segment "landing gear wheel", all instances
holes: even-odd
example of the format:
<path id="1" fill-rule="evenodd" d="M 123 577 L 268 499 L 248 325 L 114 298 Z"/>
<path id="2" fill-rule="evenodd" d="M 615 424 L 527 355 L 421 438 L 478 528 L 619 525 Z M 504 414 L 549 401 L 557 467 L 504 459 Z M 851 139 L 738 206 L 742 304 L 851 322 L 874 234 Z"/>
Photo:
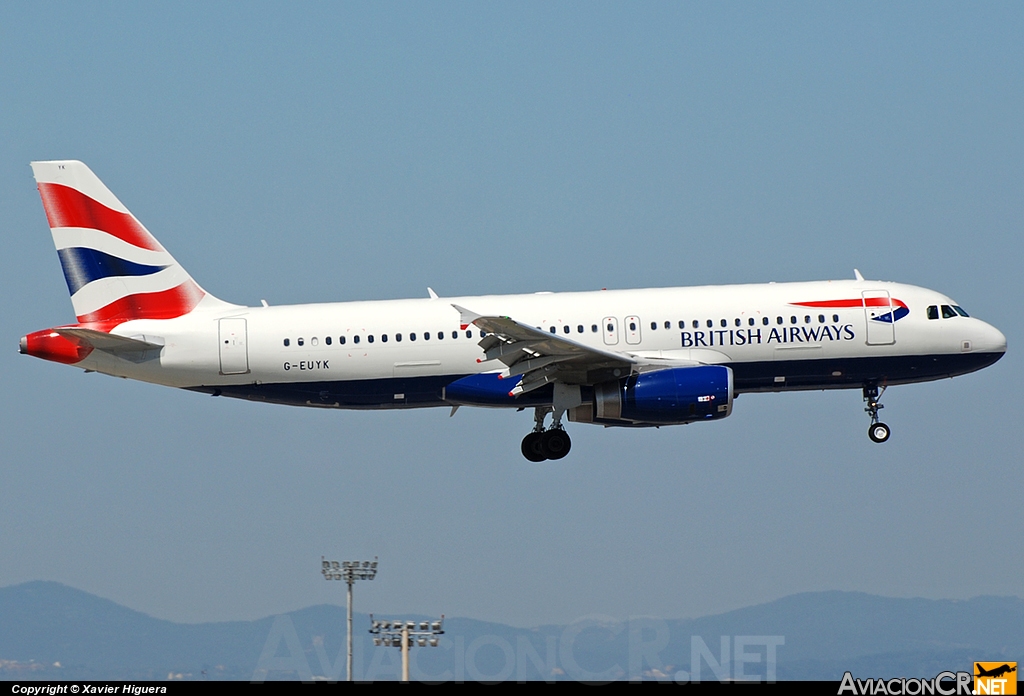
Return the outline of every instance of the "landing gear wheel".
<path id="1" fill-rule="evenodd" d="M 558 429 L 554 429 L 543 432 L 541 440 L 541 445 L 544 453 L 548 459 L 554 460 L 558 460 L 566 456 L 569 452 L 571 448 L 571 440 L 568 434 L 564 430 Z"/>
<path id="2" fill-rule="evenodd" d="M 521 449 L 523 456 L 528 460 L 532 462 L 542 462 L 548 458 L 543 447 L 542 438 L 545 433 L 541 432 L 532 432 L 523 437 Z"/>
<path id="3" fill-rule="evenodd" d="M 869 428 L 868 435 L 871 440 L 876 443 L 883 443 L 889 439 L 891 432 L 889 426 L 883 423 L 879 422 L 877 423 L 873 423 Z"/>

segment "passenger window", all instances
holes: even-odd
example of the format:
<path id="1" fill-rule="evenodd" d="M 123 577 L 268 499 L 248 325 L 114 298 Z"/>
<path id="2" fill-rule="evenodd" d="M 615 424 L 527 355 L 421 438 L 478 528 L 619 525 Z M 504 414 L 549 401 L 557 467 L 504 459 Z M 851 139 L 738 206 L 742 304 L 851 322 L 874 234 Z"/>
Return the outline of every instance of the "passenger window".
<path id="1" fill-rule="evenodd" d="M 959 306 L 954 305 L 953 308 L 957 313 L 964 317 L 969 317 L 968 313 Z"/>
<path id="2" fill-rule="evenodd" d="M 833 314 L 832 319 L 834 323 L 838 323 L 840 320 L 840 318 L 838 314 Z"/>
<path id="3" fill-rule="evenodd" d="M 417 335 L 415 332 L 411 332 L 409 336 L 410 341 L 415 342 L 417 339 Z"/>
<path id="4" fill-rule="evenodd" d="M 325 342 L 328 346 L 332 345 L 332 337 L 328 336 L 326 337 L 325 338 Z"/>
<path id="5" fill-rule="evenodd" d="M 798 321 L 796 316 L 791 316 L 791 324 L 796 324 L 797 322 Z"/>
<path id="6" fill-rule="evenodd" d="M 563 331 L 565 334 L 569 334 L 570 332 L 570 326 L 568 325 L 564 325 L 563 327 Z"/>
<path id="7" fill-rule="evenodd" d="M 768 325 L 769 323 L 769 319 L 768 317 L 764 317 L 762 320 L 762 324 L 764 325 Z"/>
<path id="8" fill-rule="evenodd" d="M 825 323 L 826 320 L 824 315 L 819 315 L 818 318 L 819 323 Z"/>
<path id="9" fill-rule="evenodd" d="M 811 323 L 811 316 L 807 315 L 805 315 L 805 323 Z"/>
<path id="10" fill-rule="evenodd" d="M 651 330 L 657 330 L 658 327 L 657 322 L 651 322 Z"/>
<path id="11" fill-rule="evenodd" d="M 943 319 L 947 318 L 951 318 L 957 316 L 956 312 L 951 307 L 946 305 L 941 305 L 942 315 Z"/>
<path id="12" fill-rule="evenodd" d="M 311 346 L 318 346 L 318 344 L 319 342 L 317 337 L 313 337 L 312 339 L 311 337 Z"/>
<path id="13" fill-rule="evenodd" d="M 781 325 L 784 321 L 782 316 L 777 316 L 777 324 Z"/>
<path id="14" fill-rule="evenodd" d="M 297 341 L 298 346 L 303 346 L 304 344 L 304 339 L 302 338 L 298 338 Z"/>
<path id="15" fill-rule="evenodd" d="M 665 321 L 664 324 L 664 328 L 667 330 L 671 328 L 671 322 L 669 321 Z"/>
<path id="16" fill-rule="evenodd" d="M 927 319 L 932 320 L 937 320 L 939 317 L 938 310 L 938 306 L 934 305 L 927 307 L 926 312 Z"/>
<path id="17" fill-rule="evenodd" d="M 388 336 L 387 334 L 383 334 L 381 337 L 381 339 L 382 343 L 386 343 L 388 340 Z"/>
<path id="18" fill-rule="evenodd" d="M 713 320 L 708 319 L 707 321 L 706 319 L 706 324 L 707 328 L 713 328 L 714 322 L 713 324 Z"/>
<path id="19" fill-rule="evenodd" d="M 678 323 L 678 328 L 681 329 L 685 329 L 686 325 L 684 320 L 680 320 Z"/>
<path id="20" fill-rule="evenodd" d="M 598 332 L 598 327 L 596 324 L 592 324 L 591 330 L 593 334 Z"/>
<path id="21" fill-rule="evenodd" d="M 286 338 L 285 338 L 283 342 L 284 347 L 288 347 L 290 344 L 290 339 Z"/>
<path id="22" fill-rule="evenodd" d="M 360 337 L 359 335 L 355 335 L 353 338 L 354 345 L 360 343 Z"/>
<path id="23" fill-rule="evenodd" d="M 741 319 L 737 318 L 735 320 L 735 326 L 739 327 L 740 326 L 742 325 Z"/>
<path id="24" fill-rule="evenodd" d="M 637 327 L 635 322 L 630 322 L 629 327 L 630 331 L 636 331 Z"/>
<path id="25" fill-rule="evenodd" d="M 751 316 L 748 320 L 748 325 L 753 326 L 755 325 L 755 319 L 752 317 Z"/>
<path id="26" fill-rule="evenodd" d="M 339 339 L 339 344 L 341 345 L 345 345 L 346 341 L 346 337 L 344 336 L 340 336 Z"/>
<path id="27" fill-rule="evenodd" d="M 479 333 L 480 338 L 484 338 L 486 336 L 486 332 L 484 330 L 480 330 Z"/>
<path id="28" fill-rule="evenodd" d="M 402 340 L 402 335 L 401 333 L 397 333 L 395 336 L 396 343 L 397 342 L 401 342 Z"/>
<path id="29" fill-rule="evenodd" d="M 692 323 L 692 328 L 695 329 L 699 328 L 700 325 L 698 320 L 693 320 Z"/>
<path id="30" fill-rule="evenodd" d="M 727 327 L 728 325 L 728 323 L 726 319 L 721 319 L 720 321 L 720 325 L 723 327 Z"/>
<path id="31" fill-rule="evenodd" d="M 553 334 L 557 333 L 556 332 L 556 327 L 552 326 L 550 327 L 549 328 L 549 332 Z"/>
<path id="32" fill-rule="evenodd" d="M 584 333 L 584 326 L 582 325 L 578 325 L 577 330 L 577 332 L 581 334 Z"/>
<path id="33" fill-rule="evenodd" d="M 609 333 L 613 333 L 614 331 L 614 325 L 611 323 L 610 322 L 607 326 L 607 330 Z"/>
<path id="34" fill-rule="evenodd" d="M 471 339 L 472 337 L 472 330 L 467 329 L 466 332 L 466 337 Z"/>
<path id="35" fill-rule="evenodd" d="M 459 334 L 458 335 L 458 331 L 454 330 L 452 332 L 452 337 L 453 339 L 457 339 Z"/>
<path id="36" fill-rule="evenodd" d="M 430 340 L 431 335 L 430 332 L 424 332 L 423 335 L 423 340 L 428 341 L 426 340 Z"/>

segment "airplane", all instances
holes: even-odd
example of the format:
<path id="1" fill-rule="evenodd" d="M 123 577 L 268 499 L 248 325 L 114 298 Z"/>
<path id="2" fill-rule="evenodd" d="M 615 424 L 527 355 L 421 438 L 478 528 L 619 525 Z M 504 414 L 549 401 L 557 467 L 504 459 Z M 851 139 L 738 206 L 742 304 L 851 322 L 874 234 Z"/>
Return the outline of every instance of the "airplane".
<path id="1" fill-rule="evenodd" d="M 743 393 L 861 388 L 870 422 L 868 436 L 877 443 L 888 441 L 891 429 L 878 418 L 885 387 L 963 375 L 996 363 L 1007 349 L 1004 335 L 939 292 L 900 283 L 867 280 L 857 271 L 851 280 L 441 298 L 431 289 L 427 298 L 253 307 L 224 302 L 205 291 L 83 162 L 68 160 L 31 163 L 78 322 L 30 333 L 20 339 L 20 353 L 86 370 L 220 396 L 261 402 L 332 409 L 394 409 L 467 406 L 534 410 L 534 427 L 521 442 L 522 455 L 531 462 L 562 459 L 572 448 L 563 421 L 622 427 L 651 427 L 719 420 L 732 414 L 735 399 Z"/>
<path id="2" fill-rule="evenodd" d="M 1016 671 L 1016 662 L 1012 668 L 1007 662 L 998 667 L 988 670 L 978 666 L 978 663 L 975 663 L 978 671 L 974 676 L 979 677 L 990 677 L 999 678 L 1006 674 L 1011 673 Z"/>

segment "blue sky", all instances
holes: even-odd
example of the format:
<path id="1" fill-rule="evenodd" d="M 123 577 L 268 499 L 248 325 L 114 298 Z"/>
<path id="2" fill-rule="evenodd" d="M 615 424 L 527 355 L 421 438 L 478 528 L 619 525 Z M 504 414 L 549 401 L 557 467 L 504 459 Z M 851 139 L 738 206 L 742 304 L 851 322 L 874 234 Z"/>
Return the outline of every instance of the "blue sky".
<path id="1" fill-rule="evenodd" d="M 1024 10 L 1018 4 L 442 3 L 203 4 L 31 3 L 0 8 L 0 329 L 8 350 L 0 352 L 0 586 L 35 579 L 58 580 L 163 618 L 186 621 L 252 618 L 344 597 L 318 575 L 319 557 L 380 557 L 380 574 L 356 595 L 361 611 L 469 616 L 525 626 L 595 615 L 700 616 L 808 590 L 857 590 L 892 596 L 1024 595 L 1022 535 L 1016 508 L 1022 490 L 1019 331 L 1024 185 Z M 869 443 L 859 392 L 742 396 L 726 422 L 640 432 L 573 425 L 573 453 L 559 464 L 527 465 L 518 452 L 531 415 L 489 411 L 374 413 L 308 411 L 218 399 L 81 372 L 16 354 L 20 335 L 74 319 L 28 161 L 65 158 L 84 160 L 207 290 L 229 301 L 253 304 L 426 296 L 426 286 L 447 295 L 848 278 L 856 266 L 868 277 L 914 283 L 944 292 L 1008 335 L 1009 354 L 993 368 L 954 380 L 890 389 L 883 414 L 895 433 L 884 447 Z"/>

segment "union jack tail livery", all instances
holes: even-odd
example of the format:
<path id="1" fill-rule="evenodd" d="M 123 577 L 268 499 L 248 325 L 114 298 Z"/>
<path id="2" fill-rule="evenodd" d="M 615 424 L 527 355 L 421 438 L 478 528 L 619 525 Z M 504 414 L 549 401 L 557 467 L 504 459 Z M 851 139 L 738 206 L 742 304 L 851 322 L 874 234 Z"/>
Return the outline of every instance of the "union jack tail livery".
<path id="1" fill-rule="evenodd" d="M 32 162 L 32 167 L 77 318 L 79 323 L 105 331 L 131 319 L 171 319 L 187 314 L 207 297 L 209 305 L 220 303 L 205 292 L 86 165 L 79 161 L 60 161 Z"/>

